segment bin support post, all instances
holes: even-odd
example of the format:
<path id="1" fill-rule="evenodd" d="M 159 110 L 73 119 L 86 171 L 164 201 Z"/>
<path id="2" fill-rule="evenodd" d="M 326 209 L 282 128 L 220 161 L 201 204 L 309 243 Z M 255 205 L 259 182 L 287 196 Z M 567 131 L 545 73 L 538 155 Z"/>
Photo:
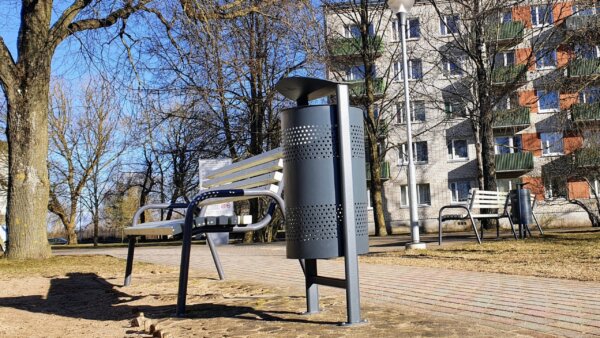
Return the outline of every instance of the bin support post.
<path id="1" fill-rule="evenodd" d="M 307 310 L 306 314 L 314 314 L 320 312 L 319 305 L 319 298 L 318 285 L 315 281 L 315 277 L 319 276 L 318 275 L 317 266 L 317 259 L 305 259 L 305 263 L 304 267 L 305 273 L 306 298 L 307 302 Z"/>
<path id="2" fill-rule="evenodd" d="M 340 163 L 342 183 L 342 194 L 344 221 L 343 227 L 344 241 L 345 273 L 346 285 L 347 319 L 346 325 L 361 323 L 360 306 L 360 297 L 358 267 L 356 236 L 356 228 L 354 194 L 352 164 L 351 139 L 349 111 L 349 102 L 348 85 L 338 84 L 336 89 L 337 101 L 338 134 L 340 153 Z"/>

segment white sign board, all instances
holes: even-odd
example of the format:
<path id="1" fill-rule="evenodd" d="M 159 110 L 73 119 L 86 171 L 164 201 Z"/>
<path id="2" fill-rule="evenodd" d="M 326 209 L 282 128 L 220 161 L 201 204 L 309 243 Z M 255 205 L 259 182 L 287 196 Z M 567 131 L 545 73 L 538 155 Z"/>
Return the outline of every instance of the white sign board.
<path id="1" fill-rule="evenodd" d="M 206 173 L 210 171 L 215 170 L 228 165 L 232 163 L 231 159 L 207 159 L 205 160 L 199 160 L 199 175 L 200 191 L 204 190 L 203 182 L 206 181 Z M 235 215 L 233 206 L 233 202 L 224 203 L 211 205 L 207 206 L 205 210 L 205 216 L 233 216 Z"/>

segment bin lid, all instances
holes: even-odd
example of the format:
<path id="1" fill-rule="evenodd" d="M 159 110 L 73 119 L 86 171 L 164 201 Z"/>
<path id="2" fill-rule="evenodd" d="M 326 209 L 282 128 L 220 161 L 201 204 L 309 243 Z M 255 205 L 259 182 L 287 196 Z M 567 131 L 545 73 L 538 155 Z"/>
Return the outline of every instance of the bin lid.
<path id="1" fill-rule="evenodd" d="M 275 89 L 285 97 L 296 101 L 298 105 L 308 105 L 308 101 L 331 95 L 335 93 L 339 83 L 327 80 L 307 77 L 288 77 L 282 79 L 276 84 Z"/>

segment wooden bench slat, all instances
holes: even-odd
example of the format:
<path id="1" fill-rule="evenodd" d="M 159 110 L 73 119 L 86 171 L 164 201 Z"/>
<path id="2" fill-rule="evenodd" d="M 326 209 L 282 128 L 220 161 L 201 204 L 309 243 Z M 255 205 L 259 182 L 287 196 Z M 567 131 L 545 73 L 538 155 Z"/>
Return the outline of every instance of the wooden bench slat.
<path id="1" fill-rule="evenodd" d="M 218 177 L 224 176 L 242 170 L 257 166 L 258 165 L 278 159 L 282 158 L 283 154 L 281 148 L 277 148 L 272 150 L 232 164 L 212 171 L 206 174 L 206 179 L 214 179 Z"/>
<path id="2" fill-rule="evenodd" d="M 272 161 L 249 168 L 234 172 L 233 173 L 205 181 L 203 183 L 204 188 L 210 188 L 224 184 L 230 183 L 273 172 L 277 171 L 281 171 L 283 168 L 283 159 L 278 159 L 273 161 Z"/>

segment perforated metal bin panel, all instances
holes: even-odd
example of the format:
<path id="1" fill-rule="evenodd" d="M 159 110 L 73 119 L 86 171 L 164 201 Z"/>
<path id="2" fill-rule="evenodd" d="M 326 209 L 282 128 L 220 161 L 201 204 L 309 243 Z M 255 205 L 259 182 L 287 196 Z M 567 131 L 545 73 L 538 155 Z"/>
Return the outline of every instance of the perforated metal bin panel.
<path id="1" fill-rule="evenodd" d="M 343 234 L 343 214 L 341 176 L 336 117 L 336 105 L 308 106 L 289 109 L 282 112 L 282 133 L 286 214 L 287 258 L 303 258 L 307 259 L 340 257 L 344 255 Z M 368 253 L 367 199 L 365 164 L 365 149 L 362 110 L 350 107 L 350 115 L 354 202 L 358 254 Z"/>

